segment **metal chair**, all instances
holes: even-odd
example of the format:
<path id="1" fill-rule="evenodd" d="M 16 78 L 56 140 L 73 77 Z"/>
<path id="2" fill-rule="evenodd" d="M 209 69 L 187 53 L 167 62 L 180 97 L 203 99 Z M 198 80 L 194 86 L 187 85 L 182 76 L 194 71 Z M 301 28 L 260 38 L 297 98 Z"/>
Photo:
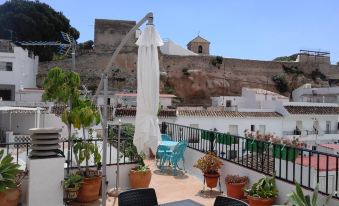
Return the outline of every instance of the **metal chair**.
<path id="1" fill-rule="evenodd" d="M 160 160 L 160 168 L 163 173 L 164 166 L 167 161 L 172 167 L 174 177 L 175 176 L 177 175 L 177 167 L 180 169 L 178 166 L 178 164 L 181 160 L 183 163 L 183 168 L 185 171 L 184 160 L 184 153 L 187 147 L 187 142 L 185 141 L 180 141 L 175 147 L 172 153 L 165 153 Z"/>
<path id="2" fill-rule="evenodd" d="M 134 206 L 138 205 L 139 206 L 154 206 L 158 205 L 157 197 L 154 189 L 152 188 L 145 188 L 141 189 L 135 189 L 122 192 L 118 195 L 118 205 L 121 206 Z"/>
<path id="3" fill-rule="evenodd" d="M 163 145 L 159 145 L 156 152 L 156 164 L 158 167 L 159 169 L 160 165 L 159 163 L 160 161 L 166 153 L 167 154 L 171 154 L 172 152 L 172 150 L 168 147 Z"/>
<path id="4" fill-rule="evenodd" d="M 167 134 L 161 134 L 161 140 L 164 141 L 172 141 L 170 136 Z"/>
<path id="5" fill-rule="evenodd" d="M 227 206 L 225 205 L 230 206 L 249 206 L 248 204 L 240 200 L 235 199 L 230 197 L 221 196 L 217 196 L 217 197 L 214 203 L 214 206 Z"/>

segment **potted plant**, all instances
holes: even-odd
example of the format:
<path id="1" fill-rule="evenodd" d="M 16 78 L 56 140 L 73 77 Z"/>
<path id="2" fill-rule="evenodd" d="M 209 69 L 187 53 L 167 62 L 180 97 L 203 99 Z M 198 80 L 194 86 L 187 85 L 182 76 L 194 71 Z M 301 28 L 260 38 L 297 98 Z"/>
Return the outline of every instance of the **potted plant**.
<path id="1" fill-rule="evenodd" d="M 319 194 L 318 196 L 319 190 L 319 184 L 317 184 L 311 198 L 310 195 L 304 195 L 304 194 L 299 183 L 296 182 L 296 191 L 287 195 L 290 203 L 291 203 L 295 206 L 323 206 L 328 205 L 329 200 L 337 193 L 335 192 L 334 192 L 326 197 L 326 198 L 321 204 L 321 201 L 319 199 Z"/>
<path id="2" fill-rule="evenodd" d="M 248 178 L 247 176 L 231 175 L 227 175 L 225 178 L 225 182 L 227 190 L 227 196 L 229 196 L 238 199 L 243 199 L 244 197 L 244 188 L 245 186 L 248 182 Z"/>
<path id="3" fill-rule="evenodd" d="M 285 138 L 275 138 L 271 139 L 271 142 L 276 144 L 274 148 L 274 157 L 276 158 L 280 158 L 283 160 L 294 161 L 300 153 L 296 148 L 300 148 L 304 145 L 303 144 L 298 138 L 294 137 L 293 136 L 292 140 Z"/>
<path id="4" fill-rule="evenodd" d="M 0 150 L 0 205 L 3 206 L 17 206 L 19 202 L 20 192 L 16 180 L 17 175 L 20 173 L 19 166 L 19 165 L 12 162 L 13 161 L 13 157 L 9 154 L 8 154 L 4 156 L 4 150 Z"/>
<path id="5" fill-rule="evenodd" d="M 83 181 L 83 177 L 81 175 L 77 174 L 70 174 L 68 178 L 64 181 L 64 186 L 66 193 L 68 201 L 69 200 L 73 200 L 77 198 L 78 192 L 81 185 Z"/>
<path id="6" fill-rule="evenodd" d="M 266 176 L 256 181 L 258 182 L 254 183 L 250 189 L 246 189 L 245 191 L 247 194 L 247 196 L 250 206 L 272 206 L 278 194 L 275 183 L 275 177 L 266 177 Z"/>
<path id="7" fill-rule="evenodd" d="M 203 172 L 206 183 L 209 188 L 215 188 L 217 185 L 218 180 L 220 176 L 219 170 L 222 166 L 223 164 L 221 160 L 212 152 L 208 152 L 205 156 L 201 157 L 194 166 L 195 167 L 199 169 Z"/>
<path id="8" fill-rule="evenodd" d="M 137 166 L 131 169 L 129 173 L 129 179 L 130 185 L 132 189 L 141 188 L 148 188 L 151 180 L 151 172 L 149 168 L 144 162 L 145 155 L 143 154 L 141 154 L 137 156 Z"/>

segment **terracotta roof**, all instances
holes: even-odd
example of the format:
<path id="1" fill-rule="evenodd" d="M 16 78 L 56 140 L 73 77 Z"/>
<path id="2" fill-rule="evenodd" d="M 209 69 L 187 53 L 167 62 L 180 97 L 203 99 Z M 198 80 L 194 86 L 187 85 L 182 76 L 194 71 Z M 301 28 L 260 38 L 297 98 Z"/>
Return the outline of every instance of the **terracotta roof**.
<path id="1" fill-rule="evenodd" d="M 61 115 L 67 107 L 67 105 L 53 105 L 51 109 L 51 113 L 55 114 L 57 116 L 61 116 Z M 113 106 L 108 106 L 108 121 L 112 121 L 113 119 Z M 101 105 L 101 112 L 103 108 Z"/>
<path id="2" fill-rule="evenodd" d="M 131 97 L 136 97 L 137 95 L 137 93 L 118 93 L 114 95 L 116 95 L 116 96 Z M 172 98 L 176 97 L 175 95 L 171 94 L 159 94 L 159 97 L 162 98 Z"/>
<path id="3" fill-rule="evenodd" d="M 264 117 L 282 117 L 282 115 L 276 112 L 247 112 L 227 111 L 218 111 L 198 110 L 178 110 L 178 116 L 200 116 L 219 117 Z"/>
<path id="4" fill-rule="evenodd" d="M 136 109 L 134 108 L 117 108 L 115 112 L 115 116 L 120 117 L 132 117 L 136 116 Z M 157 116 L 166 118 L 171 117 L 176 117 L 176 110 L 173 110 L 168 109 L 164 110 L 161 110 L 159 115 Z"/>
<path id="5" fill-rule="evenodd" d="M 331 115 L 335 115 L 339 114 L 339 108 L 334 106 L 327 106 L 329 107 L 323 106 L 284 106 L 284 107 L 290 114 L 294 114 L 311 115 L 325 115 L 323 114 Z"/>
<path id="6" fill-rule="evenodd" d="M 339 150 L 339 144 L 320 144 L 318 145 L 326 148 L 335 150 Z"/>
<path id="7" fill-rule="evenodd" d="M 318 169 L 318 157 L 316 156 L 310 156 L 312 157 L 305 156 L 303 158 L 303 161 L 301 161 L 301 157 L 298 157 L 295 161 L 296 164 L 302 165 L 307 167 L 308 166 L 309 166 L 315 169 Z M 336 163 L 336 157 L 330 156 L 328 158 L 328 171 L 336 171 L 337 168 L 339 168 L 339 162 L 337 166 Z M 327 157 L 324 155 L 319 155 L 319 171 L 326 171 L 327 167 Z M 309 164 L 310 163 L 312 164 Z"/>

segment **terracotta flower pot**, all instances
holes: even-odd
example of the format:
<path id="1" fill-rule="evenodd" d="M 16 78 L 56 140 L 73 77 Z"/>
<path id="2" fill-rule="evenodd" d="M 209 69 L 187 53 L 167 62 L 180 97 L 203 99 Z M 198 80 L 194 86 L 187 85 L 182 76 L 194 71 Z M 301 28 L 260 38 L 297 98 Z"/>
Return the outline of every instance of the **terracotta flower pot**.
<path id="1" fill-rule="evenodd" d="M 3 192 L 0 192 L 0 205 L 3 206 L 17 206 L 19 203 L 20 194 L 20 190 L 17 188 L 10 188 L 12 189 L 8 189 Z"/>
<path id="2" fill-rule="evenodd" d="M 218 180 L 220 176 L 220 174 L 219 173 L 213 174 L 209 174 L 205 173 L 204 175 L 206 183 L 206 185 L 210 188 L 215 188 L 217 186 Z"/>
<path id="3" fill-rule="evenodd" d="M 244 192 L 243 190 L 246 184 L 246 182 L 242 182 L 244 183 L 226 183 L 227 192 L 227 196 L 235 198 L 240 200 L 244 198 Z"/>
<path id="4" fill-rule="evenodd" d="M 101 176 L 97 176 L 89 178 L 85 178 L 84 177 L 83 182 L 79 190 L 77 200 L 79 202 L 90 202 L 95 201 L 99 199 L 99 195 L 101 186 Z"/>
<path id="5" fill-rule="evenodd" d="M 250 206 L 270 206 L 274 204 L 275 200 L 275 198 L 262 198 L 250 196 L 247 196 Z"/>
<path id="6" fill-rule="evenodd" d="M 130 170 L 129 175 L 129 179 L 130 185 L 132 189 L 141 188 L 148 188 L 151 180 L 151 172 L 149 169 L 145 172 L 141 172 L 133 170 Z"/>

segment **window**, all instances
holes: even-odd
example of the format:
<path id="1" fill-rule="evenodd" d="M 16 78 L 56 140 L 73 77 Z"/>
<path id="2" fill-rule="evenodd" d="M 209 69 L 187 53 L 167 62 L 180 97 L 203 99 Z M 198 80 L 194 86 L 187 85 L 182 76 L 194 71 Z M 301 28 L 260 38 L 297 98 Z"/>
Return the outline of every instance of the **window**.
<path id="1" fill-rule="evenodd" d="M 263 134 L 264 136 L 266 128 L 265 125 L 259 125 L 259 134 Z"/>
<path id="2" fill-rule="evenodd" d="M 13 67 L 13 63 L 11 62 L 1 62 L 0 60 L 0 71 L 12 71 Z"/>
<path id="3" fill-rule="evenodd" d="M 203 52 L 203 48 L 200 44 L 198 47 L 198 53 L 202 53 Z"/>
<path id="4" fill-rule="evenodd" d="M 251 125 L 251 131 L 255 131 L 255 125 Z"/>
<path id="5" fill-rule="evenodd" d="M 110 105 L 110 100 L 112 99 L 108 98 L 107 99 L 107 105 Z"/>
<path id="6" fill-rule="evenodd" d="M 238 135 L 238 125 L 229 125 L 229 133 L 232 135 Z"/>
<path id="7" fill-rule="evenodd" d="M 231 100 L 226 100 L 226 107 L 231 107 L 231 102 L 232 104 Z"/>

